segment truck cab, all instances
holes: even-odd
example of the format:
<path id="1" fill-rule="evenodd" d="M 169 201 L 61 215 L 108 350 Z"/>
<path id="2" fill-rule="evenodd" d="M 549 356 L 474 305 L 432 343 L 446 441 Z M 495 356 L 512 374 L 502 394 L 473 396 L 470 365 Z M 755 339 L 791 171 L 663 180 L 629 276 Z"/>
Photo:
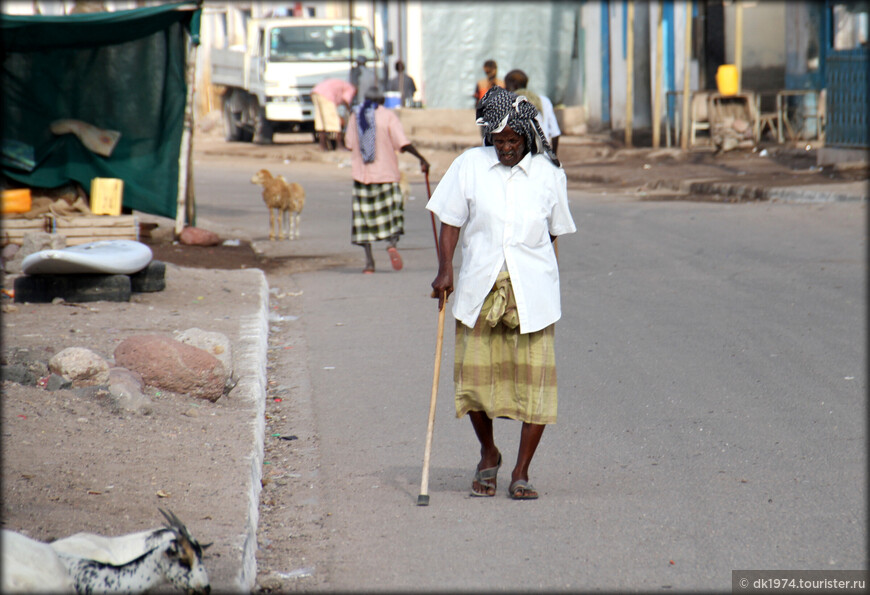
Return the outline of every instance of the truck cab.
<path id="1" fill-rule="evenodd" d="M 225 86 L 222 104 L 227 140 L 253 140 L 257 142 L 271 142 L 273 132 L 313 131 L 314 112 L 310 94 L 312 88 L 325 78 L 342 78 L 348 80 L 355 60 L 364 55 L 368 65 L 378 73 L 382 72 L 381 56 L 369 28 L 361 23 L 328 19 L 286 18 L 249 20 L 246 46 L 212 51 L 212 82 Z"/>

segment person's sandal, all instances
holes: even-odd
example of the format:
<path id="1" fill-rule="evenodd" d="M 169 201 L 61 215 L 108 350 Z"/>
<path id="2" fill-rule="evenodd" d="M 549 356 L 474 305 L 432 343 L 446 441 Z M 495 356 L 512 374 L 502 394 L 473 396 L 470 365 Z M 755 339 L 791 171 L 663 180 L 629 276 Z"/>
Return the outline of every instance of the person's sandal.
<path id="1" fill-rule="evenodd" d="M 403 265 L 402 259 L 398 251 L 395 246 L 391 246 L 387 249 L 390 258 L 391 264 L 394 270 L 398 271 L 402 269 Z"/>
<path id="2" fill-rule="evenodd" d="M 509 485 L 508 492 L 510 497 L 515 500 L 532 500 L 538 498 L 538 494 L 534 487 L 528 482 L 524 480 L 516 480 Z"/>
<path id="3" fill-rule="evenodd" d="M 502 463 L 502 457 L 500 453 L 497 466 L 485 469 L 476 469 L 473 481 L 477 483 L 485 489 L 482 491 L 476 491 L 473 485 L 471 490 L 470 495 L 474 497 L 492 497 L 495 495 L 496 487 L 490 480 L 496 479 L 499 470 Z M 492 493 L 488 492 L 492 489 Z"/>

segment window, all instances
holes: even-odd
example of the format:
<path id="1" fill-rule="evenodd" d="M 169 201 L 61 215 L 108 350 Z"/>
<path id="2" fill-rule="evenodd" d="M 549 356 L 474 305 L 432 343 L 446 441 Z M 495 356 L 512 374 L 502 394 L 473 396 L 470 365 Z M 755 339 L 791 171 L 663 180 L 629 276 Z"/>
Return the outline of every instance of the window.
<path id="1" fill-rule="evenodd" d="M 868 14 L 870 14 L 870 2 L 862 1 L 834 4 L 833 9 L 833 46 L 835 50 L 849 50 L 868 46 Z"/>
<path id="2" fill-rule="evenodd" d="M 351 39 L 353 43 L 352 53 L 353 57 L 365 56 L 369 61 L 378 61 L 378 54 L 369 31 L 363 27 L 351 27 L 347 25 L 316 26 L 307 25 L 292 27 L 276 27 L 271 30 L 270 45 L 270 59 L 274 61 L 347 61 L 351 59 Z"/>

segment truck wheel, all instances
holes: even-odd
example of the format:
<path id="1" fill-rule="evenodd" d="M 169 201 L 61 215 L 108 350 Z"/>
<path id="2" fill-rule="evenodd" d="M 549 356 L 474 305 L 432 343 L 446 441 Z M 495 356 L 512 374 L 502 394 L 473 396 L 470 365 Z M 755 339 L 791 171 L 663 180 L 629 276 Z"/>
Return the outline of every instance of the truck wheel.
<path id="1" fill-rule="evenodd" d="M 272 144 L 273 140 L 273 129 L 271 123 L 266 119 L 265 108 L 261 107 L 258 107 L 257 114 L 255 118 L 253 140 L 254 144 Z"/>
<path id="2" fill-rule="evenodd" d="M 227 141 L 234 142 L 243 141 L 243 131 L 239 121 L 239 115 L 233 112 L 229 96 L 225 96 L 223 102 L 223 114 L 225 138 Z"/>

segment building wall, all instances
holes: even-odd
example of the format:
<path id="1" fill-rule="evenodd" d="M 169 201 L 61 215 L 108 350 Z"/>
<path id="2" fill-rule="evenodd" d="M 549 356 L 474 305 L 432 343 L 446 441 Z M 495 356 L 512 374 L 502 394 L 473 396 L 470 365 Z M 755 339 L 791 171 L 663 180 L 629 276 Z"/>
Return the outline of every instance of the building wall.
<path id="1" fill-rule="evenodd" d="M 758 92 L 767 91 L 776 91 L 785 87 L 786 41 L 786 2 L 781 0 L 749 1 L 744 0 L 742 4 L 743 8 L 743 42 L 741 88 Z M 735 64 L 737 33 L 735 4 L 732 2 L 725 5 L 726 42 L 726 59 L 729 64 Z"/>
<path id="2" fill-rule="evenodd" d="M 556 104 L 564 102 L 571 77 L 572 50 L 576 35 L 578 4 L 557 1 L 529 3 L 497 2 L 459 3 L 455 2 L 421 2 L 423 77 L 427 107 L 457 109 L 474 107 L 473 91 L 477 80 L 484 76 L 482 65 L 485 60 L 494 59 L 498 64 L 500 78 L 514 67 L 525 71 L 530 79 L 530 88 L 547 96 Z"/>

